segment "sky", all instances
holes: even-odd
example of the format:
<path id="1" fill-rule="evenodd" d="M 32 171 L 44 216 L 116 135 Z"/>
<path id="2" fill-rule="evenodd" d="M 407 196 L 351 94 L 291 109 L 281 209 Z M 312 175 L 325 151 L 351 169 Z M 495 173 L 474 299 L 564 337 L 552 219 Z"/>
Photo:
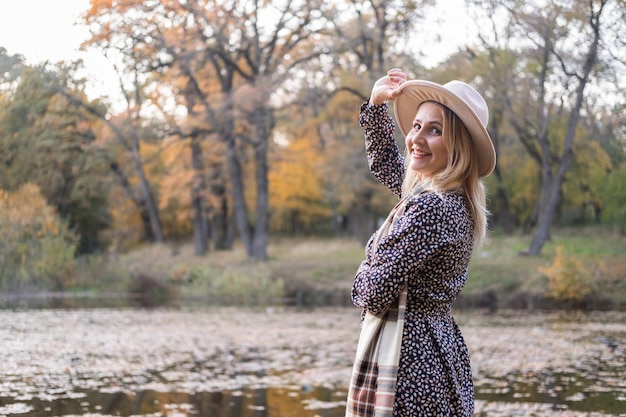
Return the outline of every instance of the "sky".
<path id="1" fill-rule="evenodd" d="M 55 62 L 63 60 L 75 60 L 80 58 L 84 60 L 90 83 L 87 93 L 94 96 L 105 95 L 117 87 L 117 79 L 113 69 L 113 64 L 97 51 L 83 52 L 79 51 L 80 44 L 90 36 L 86 27 L 77 24 L 82 13 L 86 11 L 89 6 L 89 0 L 0 0 L 0 47 L 4 47 L 9 54 L 18 54 L 23 55 L 27 63 L 33 65 L 46 61 Z"/>
<path id="2" fill-rule="evenodd" d="M 88 34 L 87 30 L 73 24 L 89 4 L 89 0 L 63 0 L 59 1 L 43 0 L 0 0 L 0 46 L 4 47 L 11 53 L 21 53 L 30 60 L 42 61 L 48 59 L 55 61 L 61 60 L 74 55 L 80 43 Z"/>
<path id="3" fill-rule="evenodd" d="M 4 47 L 10 54 L 22 54 L 28 64 L 34 65 L 45 61 L 56 62 L 63 60 L 83 59 L 90 84 L 87 93 L 95 97 L 109 94 L 113 91 L 117 91 L 117 80 L 112 63 L 96 51 L 84 52 L 79 51 L 80 43 L 90 36 L 87 28 L 78 24 L 80 16 L 89 6 L 89 0 L 0 0 L 0 47 Z M 469 27 L 464 11 L 463 0 L 446 0 L 443 7 L 428 16 L 427 23 L 432 26 L 431 30 L 421 33 L 432 33 L 433 39 L 440 36 L 442 43 L 426 42 L 432 45 L 432 49 L 427 53 L 433 64 L 442 60 L 455 50 L 457 44 L 462 40 L 467 39 Z"/>

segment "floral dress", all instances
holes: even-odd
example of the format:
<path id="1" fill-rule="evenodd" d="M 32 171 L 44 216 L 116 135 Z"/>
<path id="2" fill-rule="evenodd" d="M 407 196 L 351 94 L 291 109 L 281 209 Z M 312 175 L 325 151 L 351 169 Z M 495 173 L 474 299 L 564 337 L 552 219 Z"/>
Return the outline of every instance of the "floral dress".
<path id="1" fill-rule="evenodd" d="M 365 259 L 357 272 L 352 289 L 352 299 L 355 305 L 376 314 L 383 313 L 395 299 L 406 284 L 408 288 L 407 302 L 394 407 L 394 416 L 472 416 L 474 409 L 474 394 L 468 350 L 460 331 L 451 314 L 451 306 L 465 284 L 473 245 L 474 224 L 463 193 L 447 192 L 439 193 L 425 192 L 413 197 L 408 201 L 404 215 L 386 237 L 382 238 L 374 252 L 371 238 L 366 247 Z M 364 103 L 361 108 L 359 120 L 365 134 L 366 150 L 370 169 L 374 175 L 399 198 L 404 174 L 404 160 L 394 139 L 394 124 L 386 104 L 377 106 Z"/>

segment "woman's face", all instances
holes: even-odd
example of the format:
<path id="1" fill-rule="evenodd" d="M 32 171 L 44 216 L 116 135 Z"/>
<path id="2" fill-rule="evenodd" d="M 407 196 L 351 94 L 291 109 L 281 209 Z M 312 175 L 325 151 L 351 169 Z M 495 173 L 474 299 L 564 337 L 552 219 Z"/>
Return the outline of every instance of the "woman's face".
<path id="1" fill-rule="evenodd" d="M 425 102 L 419 107 L 414 119 L 412 128 L 406 136 L 406 146 L 410 160 L 408 165 L 409 169 L 415 170 L 424 178 L 430 177 L 445 168 L 448 162 L 448 151 L 444 143 L 443 134 L 443 120 L 444 114 L 442 106 L 433 102 Z"/>

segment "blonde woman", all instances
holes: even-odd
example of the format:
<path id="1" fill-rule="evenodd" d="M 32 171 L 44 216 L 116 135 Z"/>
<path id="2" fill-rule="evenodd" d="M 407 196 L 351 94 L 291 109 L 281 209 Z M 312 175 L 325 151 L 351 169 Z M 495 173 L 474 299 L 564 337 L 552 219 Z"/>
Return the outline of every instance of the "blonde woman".
<path id="1" fill-rule="evenodd" d="M 493 171 L 496 161 L 495 151 L 487 130 L 488 108 L 482 96 L 466 83 L 455 81 L 442 85 L 422 80 L 408 81 L 402 69 L 392 69 L 374 84 L 369 101 L 361 106 L 359 121 L 365 135 L 366 152 L 371 172 L 400 199 L 385 222 L 366 246 L 365 259 L 357 271 L 352 290 L 352 301 L 363 310 L 362 327 L 348 397 L 346 416 L 473 416 L 474 396 L 469 353 L 460 331 L 451 314 L 451 306 L 465 284 L 472 251 L 483 243 L 487 227 L 487 213 L 484 188 L 481 180 Z M 394 138 L 395 124 L 388 111 L 388 101 L 393 101 L 396 120 L 405 137 L 405 152 L 401 153 Z"/>

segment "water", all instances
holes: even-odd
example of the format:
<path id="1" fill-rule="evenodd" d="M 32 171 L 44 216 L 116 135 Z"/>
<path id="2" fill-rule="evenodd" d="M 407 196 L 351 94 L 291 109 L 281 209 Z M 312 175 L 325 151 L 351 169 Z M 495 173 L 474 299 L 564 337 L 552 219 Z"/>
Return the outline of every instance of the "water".
<path id="1" fill-rule="evenodd" d="M 12 310 L 0 310 L 0 416 L 43 416 L 245 417 L 343 417 L 348 380 L 358 336 L 359 311 L 347 308 L 296 310 L 288 308 L 192 308 L 146 309 L 108 304 L 106 308 L 78 307 L 65 301 L 60 309 L 22 307 Z M 478 417 L 515 416 L 626 416 L 626 313 L 592 313 L 573 318 L 553 313 L 530 314 L 511 312 L 487 316 L 465 311 L 458 320 L 471 352 L 475 376 Z"/>
<path id="2" fill-rule="evenodd" d="M 87 391 L 75 391 L 56 399 L 48 399 L 34 398 L 29 401 L 16 403 L 7 398 L 0 398 L 0 414 L 9 415 L 27 415 L 32 417 L 94 415 L 133 416 L 168 416 L 247 417 L 343 417 L 345 393 L 324 388 L 305 387 L 301 389 L 285 388 L 262 388 L 217 392 L 204 392 L 192 394 L 179 392 L 159 392 L 148 390 L 136 393 Z"/>
<path id="3" fill-rule="evenodd" d="M 220 417 L 343 417 L 346 394 L 345 390 L 335 390 L 322 387 L 305 387 L 255 388 L 198 393 L 143 391 L 136 392 L 85 390 L 79 390 L 60 393 L 55 399 L 53 395 L 46 397 L 21 398 L 0 397 L 0 415 L 27 415 L 31 417 L 66 416 L 197 416 Z M 626 413 L 626 389 L 623 378 L 620 386 L 611 387 L 606 384 L 597 385 L 602 379 L 592 380 L 575 375 L 544 374 L 511 376 L 508 380 L 495 381 L 476 387 L 478 401 L 490 403 L 526 403 L 547 405 L 544 410 L 570 410 L 588 413 L 597 412 L 612 416 Z M 611 371 L 601 377 L 620 383 L 618 379 L 624 377 L 624 369 L 617 372 Z"/>
<path id="4" fill-rule="evenodd" d="M 586 413 L 593 412 L 599 412 L 610 415 L 618 415 L 626 413 L 626 366 L 617 366 L 591 372 L 586 369 L 577 374 L 567 373 L 553 373 L 547 372 L 509 375 L 505 378 L 495 379 L 484 383 L 477 387 L 476 399 L 489 402 L 522 403 L 543 404 L 554 410 L 572 410 Z"/>

